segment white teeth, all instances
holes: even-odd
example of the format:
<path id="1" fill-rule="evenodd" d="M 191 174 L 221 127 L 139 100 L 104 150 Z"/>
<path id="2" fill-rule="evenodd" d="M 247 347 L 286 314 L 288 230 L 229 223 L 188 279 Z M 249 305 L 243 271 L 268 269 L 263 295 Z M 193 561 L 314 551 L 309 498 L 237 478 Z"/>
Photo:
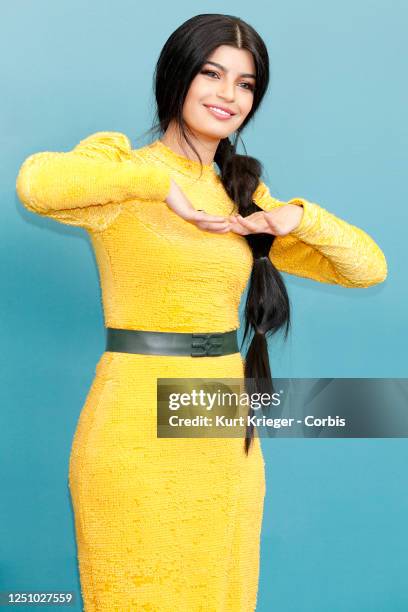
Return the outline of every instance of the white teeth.
<path id="1" fill-rule="evenodd" d="M 226 116 L 231 116 L 231 114 L 221 110 L 221 109 L 215 107 L 211 107 L 211 105 L 209 108 L 215 111 L 216 112 L 217 112 Z"/>

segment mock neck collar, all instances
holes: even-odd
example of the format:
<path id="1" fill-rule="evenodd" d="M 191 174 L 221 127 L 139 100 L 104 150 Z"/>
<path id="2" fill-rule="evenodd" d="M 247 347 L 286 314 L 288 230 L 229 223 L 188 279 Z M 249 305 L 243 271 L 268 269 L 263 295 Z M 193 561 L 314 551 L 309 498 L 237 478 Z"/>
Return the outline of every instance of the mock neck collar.
<path id="1" fill-rule="evenodd" d="M 189 175 L 200 176 L 201 166 L 199 161 L 190 159 L 182 155 L 177 153 L 159 139 L 158 139 L 149 145 L 149 147 L 151 154 L 162 161 L 168 166 L 185 174 Z M 218 176 L 215 162 L 208 164 L 202 164 L 202 177 L 214 177 Z"/>

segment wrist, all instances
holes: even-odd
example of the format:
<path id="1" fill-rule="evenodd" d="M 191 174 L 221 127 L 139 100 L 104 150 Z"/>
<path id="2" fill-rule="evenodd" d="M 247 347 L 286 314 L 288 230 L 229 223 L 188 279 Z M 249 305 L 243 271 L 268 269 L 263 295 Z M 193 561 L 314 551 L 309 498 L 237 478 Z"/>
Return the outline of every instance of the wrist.
<path id="1" fill-rule="evenodd" d="M 304 214 L 304 209 L 303 204 L 299 202 L 299 204 L 290 204 L 290 205 L 294 210 L 293 215 L 294 213 L 294 219 L 296 223 L 296 224 L 292 231 L 293 231 L 297 230 L 300 226 L 301 225 Z"/>

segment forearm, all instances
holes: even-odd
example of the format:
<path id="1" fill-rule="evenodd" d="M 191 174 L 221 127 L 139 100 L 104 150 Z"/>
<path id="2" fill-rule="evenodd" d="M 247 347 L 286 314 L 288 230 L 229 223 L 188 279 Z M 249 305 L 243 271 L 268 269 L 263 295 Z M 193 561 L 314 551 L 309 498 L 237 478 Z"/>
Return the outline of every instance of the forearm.
<path id="1" fill-rule="evenodd" d="M 360 286 L 365 287 L 384 281 L 387 275 L 387 263 L 383 252 L 373 239 L 363 230 L 337 217 L 320 206 L 301 198 L 294 198 L 287 203 L 290 204 L 302 205 L 303 213 L 299 225 L 290 233 L 294 236 L 312 247 L 330 261 L 343 286 L 356 287 Z"/>

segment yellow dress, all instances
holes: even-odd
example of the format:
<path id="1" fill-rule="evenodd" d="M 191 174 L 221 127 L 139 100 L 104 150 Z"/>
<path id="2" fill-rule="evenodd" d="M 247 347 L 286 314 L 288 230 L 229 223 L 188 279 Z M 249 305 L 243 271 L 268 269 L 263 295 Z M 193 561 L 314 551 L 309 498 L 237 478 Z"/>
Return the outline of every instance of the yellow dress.
<path id="1" fill-rule="evenodd" d="M 258 436 L 246 457 L 242 438 L 156 438 L 156 379 L 160 377 L 243 377 L 243 359 L 240 353 L 210 357 L 146 355 L 103 352 L 96 366 L 95 376 L 79 418 L 72 445 L 69 466 L 69 486 L 73 502 L 81 589 L 86 612 L 185 612 L 252 612 L 256 608 L 259 568 L 260 537 L 265 489 L 264 461 Z M 203 231 L 176 215 L 165 202 L 172 176 L 195 207 L 217 215 L 231 214 L 234 206 L 224 190 L 215 165 L 206 165 L 199 179 L 200 164 L 175 153 L 159 140 L 133 151 L 128 137 L 120 132 L 97 132 L 83 139 L 71 152 L 36 152 L 23 162 L 16 181 L 17 194 L 27 209 L 66 224 L 79 226 L 87 230 L 98 262 L 105 326 L 145 330 L 187 332 L 229 331 L 239 327 L 238 306 L 252 269 L 252 255 L 245 238 L 234 233 L 218 234 Z M 383 281 L 388 271 L 382 250 L 365 232 L 301 197 L 283 203 L 272 196 L 262 180 L 253 198 L 264 211 L 288 203 L 300 204 L 304 210 L 300 225 L 290 234 L 276 238 L 269 255 L 279 270 L 319 281 L 351 287 L 367 287 Z"/>

